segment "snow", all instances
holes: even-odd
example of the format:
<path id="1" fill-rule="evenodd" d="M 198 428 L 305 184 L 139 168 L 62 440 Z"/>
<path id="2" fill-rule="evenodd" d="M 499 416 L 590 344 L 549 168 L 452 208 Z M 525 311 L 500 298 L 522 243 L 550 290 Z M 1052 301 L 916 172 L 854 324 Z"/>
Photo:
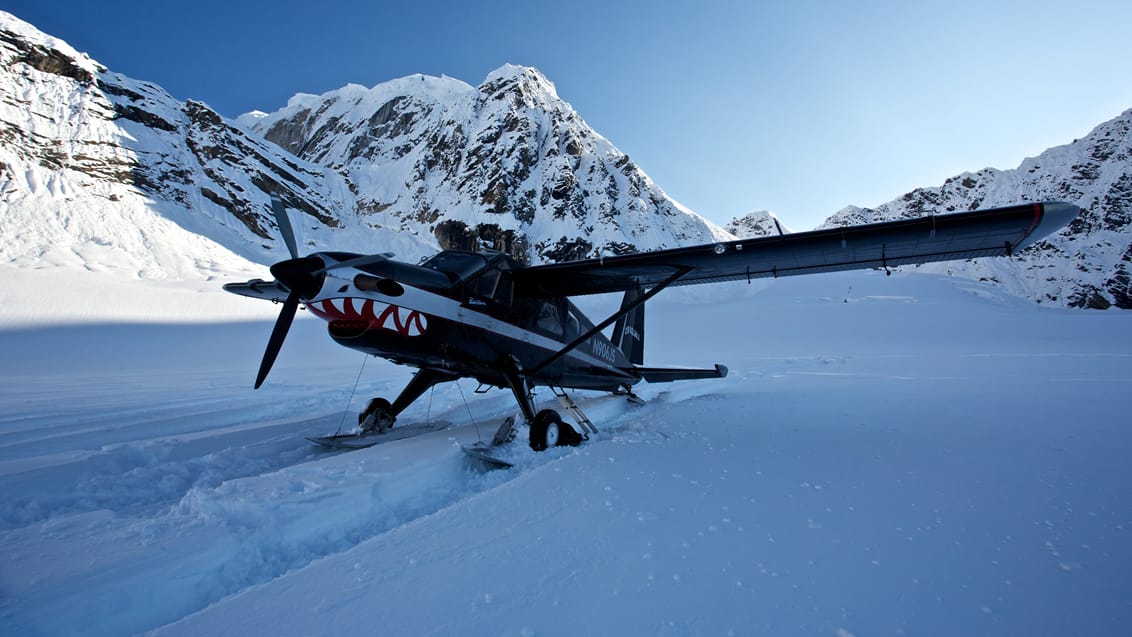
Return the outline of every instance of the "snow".
<path id="1" fill-rule="evenodd" d="M 456 446 L 487 436 L 516 407 L 504 391 L 478 395 L 472 381 L 443 385 L 411 407 L 402 422 L 450 422 L 448 430 L 348 453 L 323 452 L 302 438 L 345 428 L 368 396 L 396 394 L 411 370 L 368 358 L 352 395 L 363 358 L 330 342 L 320 322 L 300 316 L 264 389 L 250 389 L 276 308 L 236 298 L 268 315 L 246 321 L 223 294 L 191 285 L 138 279 L 131 312 L 93 319 L 74 309 L 55 322 L 53 309 L 34 326 L 2 306 L 0 340 L 8 364 L 0 372 L 0 633 L 7 635 L 215 635 L 340 633 L 433 635 L 720 634 L 930 635 L 1119 634 L 1132 622 L 1132 505 L 1126 497 L 1132 441 L 1120 401 L 1132 385 L 1130 314 L 1040 308 L 990 287 L 917 273 L 861 272 L 667 291 L 649 304 L 648 365 L 727 363 L 732 373 L 724 380 L 638 386 L 645 406 L 589 391 L 575 396 L 603 433 L 579 448 L 519 453 L 515 469 L 489 471 L 465 458 Z M 69 288 L 28 284 L 3 270 L 5 286 L 34 304 Z M 178 306 L 177 298 L 192 298 L 196 313 L 178 322 L 171 311 L 140 323 L 143 307 Z M 606 300 L 584 300 L 597 313 Z"/>
<path id="2" fill-rule="evenodd" d="M 279 310 L 266 304 L 250 304 L 235 295 L 217 295 L 217 289 L 223 282 L 255 278 L 272 279 L 266 267 L 250 267 L 243 271 L 236 269 L 226 276 L 219 275 L 202 281 L 150 280 L 144 281 L 123 277 L 112 271 L 92 271 L 45 265 L 37 269 L 22 268 L 0 263 L 0 328 L 117 323 L 180 323 L 273 320 Z"/>

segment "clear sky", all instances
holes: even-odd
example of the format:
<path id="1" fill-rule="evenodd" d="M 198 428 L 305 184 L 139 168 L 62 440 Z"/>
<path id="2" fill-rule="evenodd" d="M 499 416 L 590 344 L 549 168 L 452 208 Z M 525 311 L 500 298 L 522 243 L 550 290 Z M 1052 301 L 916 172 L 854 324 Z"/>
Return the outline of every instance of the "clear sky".
<path id="1" fill-rule="evenodd" d="M 1125 0 L 959 0 L 921 4 L 910 0 L 655 1 L 427 0 L 270 0 L 2 0 L 1 8 L 68 42 L 116 72 L 161 85 L 178 99 L 199 99 L 229 118 L 254 109 L 276 111 L 296 92 L 322 93 L 352 82 L 369 86 L 410 74 L 448 75 L 477 86 L 489 72 L 507 62 L 538 67 L 591 126 L 628 154 L 673 198 L 719 224 L 754 209 L 769 209 L 795 230 L 809 229 L 845 205 L 875 206 L 920 186 L 934 186 L 963 171 L 991 167 L 1008 169 L 1049 147 L 1071 142 L 1132 106 L 1132 2 Z"/>

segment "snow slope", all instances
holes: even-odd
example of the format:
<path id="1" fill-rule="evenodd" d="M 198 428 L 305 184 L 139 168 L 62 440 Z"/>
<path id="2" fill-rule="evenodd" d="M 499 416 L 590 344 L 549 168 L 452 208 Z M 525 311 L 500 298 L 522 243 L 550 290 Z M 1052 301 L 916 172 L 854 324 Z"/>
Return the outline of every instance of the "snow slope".
<path id="1" fill-rule="evenodd" d="M 650 303 L 648 364 L 729 364 L 727 379 L 640 387 L 645 406 L 590 392 L 577 397 L 603 433 L 582 447 L 528 456 L 515 470 L 485 471 L 467 461 L 454 445 L 489 433 L 515 407 L 504 392 L 473 395 L 474 383 L 449 384 L 412 407 L 402 419 L 448 421 L 449 430 L 346 454 L 315 450 L 302 436 L 335 430 L 368 396 L 396 393 L 410 370 L 371 359 L 351 400 L 361 358 L 329 342 L 319 321 L 298 320 L 266 386 L 255 392 L 250 387 L 271 323 L 112 323 L 10 328 L 0 331 L 0 345 L 10 363 L 0 371 L 0 633 L 7 635 L 131 634 L 153 630 L 162 635 L 341 634 L 443 635 L 714 634 L 924 635 L 1121 634 L 1132 622 L 1132 505 L 1126 496 L 1132 440 L 1119 400 L 1132 386 L 1129 315 L 1039 308 L 984 285 L 916 273 L 860 272 L 669 291 Z"/>
<path id="2" fill-rule="evenodd" d="M 62 42 L 0 10 L 0 142 L 0 263 L 22 268 L 99 271 L 125 280 L 201 280 L 243 272 L 287 254 L 281 245 L 275 246 L 269 203 L 272 192 L 294 209 L 324 222 L 343 208 L 341 191 L 349 191 L 339 176 L 295 159 L 269 143 L 230 126 L 202 103 L 177 101 L 158 86 L 114 73 Z M 420 243 L 376 231 L 344 233 L 320 225 L 305 231 L 304 238 L 322 240 L 341 249 L 378 245 L 421 250 Z"/>

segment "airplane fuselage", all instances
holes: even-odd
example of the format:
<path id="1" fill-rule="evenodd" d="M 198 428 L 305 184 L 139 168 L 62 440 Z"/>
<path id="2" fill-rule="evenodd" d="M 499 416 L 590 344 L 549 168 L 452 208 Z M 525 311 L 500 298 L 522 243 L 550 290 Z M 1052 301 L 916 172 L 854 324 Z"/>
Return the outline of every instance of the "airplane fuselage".
<path id="1" fill-rule="evenodd" d="M 414 367 L 473 377 L 486 385 L 506 386 L 500 362 L 512 358 L 522 370 L 534 369 L 594 325 L 569 299 L 546 296 L 514 296 L 509 276 L 513 261 L 505 255 L 445 251 L 419 266 L 386 260 L 360 266 L 329 269 L 323 278 L 318 293 L 305 302 L 311 312 L 327 322 L 329 335 L 340 345 Z M 532 385 L 551 385 L 582 389 L 616 390 L 639 382 L 623 352 L 598 332 L 564 355 L 527 378 Z M 339 252 L 314 255 L 329 265 L 356 257 Z"/>

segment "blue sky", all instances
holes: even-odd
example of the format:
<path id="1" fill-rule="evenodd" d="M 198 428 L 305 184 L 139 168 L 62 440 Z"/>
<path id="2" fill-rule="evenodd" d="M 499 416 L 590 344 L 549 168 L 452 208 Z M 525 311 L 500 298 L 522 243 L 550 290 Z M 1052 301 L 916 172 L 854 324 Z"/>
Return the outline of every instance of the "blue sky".
<path id="1" fill-rule="evenodd" d="M 968 0 L 921 4 L 909 1 L 657 2 L 598 0 L 545 1 L 306 1 L 4 0 L 1 8 L 66 41 L 118 73 L 159 84 L 177 98 L 201 100 L 230 118 L 252 109 L 273 111 L 296 92 L 321 93 L 349 83 L 371 85 L 413 73 L 451 76 L 475 85 L 504 62 L 538 67 L 589 124 L 623 150 L 675 199 L 719 224 L 753 209 L 770 209 L 794 229 L 808 229 L 847 204 L 874 206 L 920 186 L 933 186 L 964 170 L 1016 167 L 1023 159 L 1087 134 L 1094 126 L 1132 107 L 1132 36 L 1132 1 L 1077 0 L 1073 2 Z"/>

